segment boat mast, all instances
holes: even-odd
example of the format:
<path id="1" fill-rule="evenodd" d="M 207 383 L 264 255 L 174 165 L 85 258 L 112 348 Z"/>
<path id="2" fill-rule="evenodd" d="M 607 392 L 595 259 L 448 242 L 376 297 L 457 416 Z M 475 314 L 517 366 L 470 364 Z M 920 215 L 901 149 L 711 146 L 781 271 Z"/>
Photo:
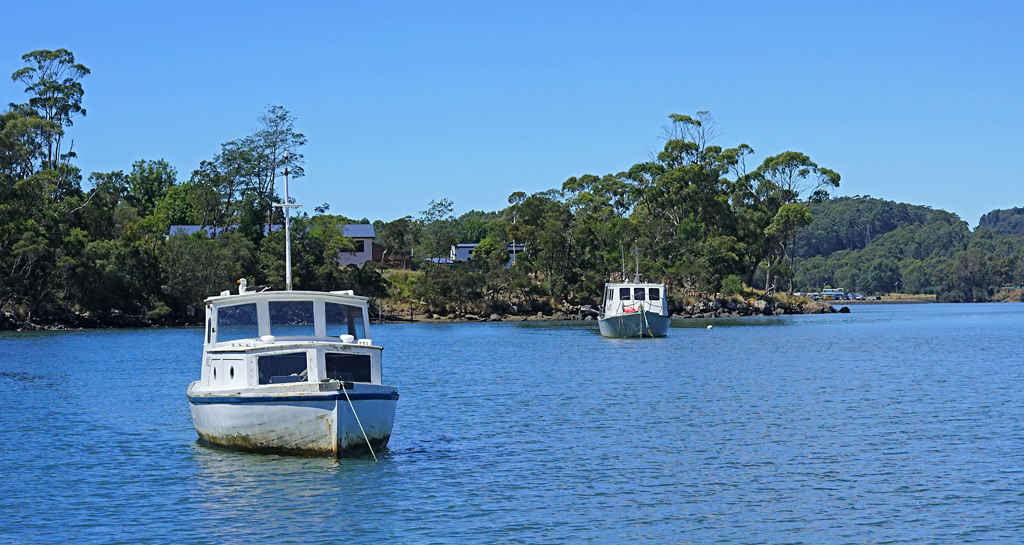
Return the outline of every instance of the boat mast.
<path id="1" fill-rule="evenodd" d="M 285 234 L 286 238 L 285 245 L 285 254 L 286 290 L 291 292 L 292 288 L 291 259 L 290 240 L 290 208 L 294 208 L 301 207 L 302 205 L 290 203 L 288 179 L 288 164 L 289 152 L 285 150 L 284 155 L 285 168 L 284 171 L 285 184 L 284 195 L 284 203 L 278 204 L 273 204 L 273 207 L 283 208 L 285 213 Z"/>
<path id="2" fill-rule="evenodd" d="M 634 279 L 634 283 L 640 283 L 641 279 L 639 271 L 639 249 L 637 244 L 634 245 L 634 250 L 636 261 L 636 270 Z"/>

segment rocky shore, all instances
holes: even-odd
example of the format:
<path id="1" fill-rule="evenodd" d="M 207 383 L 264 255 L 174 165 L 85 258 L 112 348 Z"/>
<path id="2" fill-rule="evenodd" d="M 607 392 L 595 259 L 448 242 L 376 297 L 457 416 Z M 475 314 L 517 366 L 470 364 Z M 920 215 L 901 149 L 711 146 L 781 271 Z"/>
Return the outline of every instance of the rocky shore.
<path id="1" fill-rule="evenodd" d="M 793 304 L 760 300 L 747 302 L 721 301 L 712 301 L 708 300 L 677 308 L 671 315 L 673 319 L 707 318 L 736 318 L 750 316 L 774 316 L 804 314 L 824 314 L 850 312 L 848 308 L 844 307 L 838 309 L 826 302 L 813 302 Z M 596 320 L 600 314 L 598 309 L 587 305 L 563 309 L 527 314 L 505 313 L 492 313 L 487 315 L 467 314 L 451 314 L 444 316 L 430 313 L 413 315 L 411 321 L 429 323 L 497 322 L 504 321 L 520 322 L 525 321 L 549 321 Z M 380 323 L 389 323 L 410 322 L 410 315 L 386 314 L 380 319 Z"/>
<path id="2" fill-rule="evenodd" d="M 60 315 L 37 317 L 31 320 L 21 319 L 7 312 L 0 312 L 0 331 L 30 331 L 63 330 L 108 329 L 131 328 L 143 328 L 159 326 L 196 325 L 201 324 L 189 324 L 167 323 L 160 320 L 153 320 L 145 315 L 130 315 L 115 311 L 110 313 L 100 314 L 84 314 L 64 313 Z"/>
<path id="3" fill-rule="evenodd" d="M 0 331 L 71 330 L 162 327 L 200 325 L 187 323 L 170 323 L 144 315 L 130 315 L 115 311 L 104 314 L 83 314 L 65 313 L 60 315 L 39 317 L 32 320 L 19 319 L 10 313 L 0 313 Z M 672 319 L 709 318 L 735 318 L 749 316 L 774 316 L 798 314 L 824 314 L 840 312 L 850 312 L 848 308 L 837 309 L 828 303 L 816 302 L 793 304 L 758 300 L 744 302 L 707 300 L 673 309 Z M 469 314 L 452 314 L 445 316 L 434 314 L 414 314 L 411 322 L 432 323 L 522 321 L 547 321 L 596 320 L 599 315 L 598 309 L 588 305 L 584 305 L 527 314 L 507 312 L 483 315 Z M 371 312 L 372 323 L 410 323 L 410 314 L 385 313 L 379 317 Z"/>

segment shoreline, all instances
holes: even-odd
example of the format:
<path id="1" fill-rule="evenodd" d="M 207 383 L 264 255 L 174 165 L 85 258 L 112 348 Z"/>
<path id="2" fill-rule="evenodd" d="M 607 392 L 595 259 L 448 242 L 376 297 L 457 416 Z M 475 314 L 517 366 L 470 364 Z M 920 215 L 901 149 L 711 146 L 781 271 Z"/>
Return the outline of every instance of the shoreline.
<path id="1" fill-rule="evenodd" d="M 802 305 L 775 304 L 775 309 L 765 302 L 765 308 L 731 308 L 707 302 L 689 307 L 681 313 L 672 313 L 673 320 L 758 317 L 792 315 L 846 313 L 850 312 L 849 306 L 900 304 L 919 304 L 936 303 L 935 298 L 905 297 L 907 298 L 857 301 L 844 301 L 840 304 L 818 302 Z M 54 318 L 33 322 L 18 321 L 10 314 L 5 312 L 0 315 L 0 332 L 49 331 L 73 331 L 168 328 L 180 327 L 189 328 L 201 328 L 203 323 L 165 323 L 155 322 L 144 316 L 134 316 L 119 314 L 104 316 L 81 316 Z M 415 313 L 411 321 L 407 315 L 386 314 L 378 318 L 371 317 L 371 325 L 395 324 L 440 324 L 492 322 L 545 322 L 568 321 L 597 321 L 597 310 L 589 309 L 581 312 L 569 313 L 558 311 L 525 315 L 520 314 L 462 315 L 439 316 L 435 314 Z M 1015 301 L 989 301 L 986 303 L 999 303 Z"/>

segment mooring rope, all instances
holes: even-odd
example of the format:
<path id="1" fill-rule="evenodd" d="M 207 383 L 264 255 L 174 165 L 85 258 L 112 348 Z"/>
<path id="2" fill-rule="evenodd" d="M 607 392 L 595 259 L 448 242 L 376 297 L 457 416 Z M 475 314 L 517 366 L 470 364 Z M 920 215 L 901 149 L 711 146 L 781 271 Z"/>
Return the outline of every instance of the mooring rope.
<path id="1" fill-rule="evenodd" d="M 640 310 L 641 314 L 642 312 L 643 323 L 644 323 L 648 333 L 651 338 L 654 338 L 654 336 L 650 329 L 649 324 L 649 322 L 646 317 L 646 313 L 643 308 L 641 303 Z M 642 336 L 642 331 L 641 333 L 641 338 Z"/>
<path id="2" fill-rule="evenodd" d="M 362 433 L 364 438 L 373 457 L 376 462 L 377 458 L 373 450 L 369 440 L 353 405 L 345 387 L 344 382 L 342 385 L 342 390 L 348 402 Z"/>

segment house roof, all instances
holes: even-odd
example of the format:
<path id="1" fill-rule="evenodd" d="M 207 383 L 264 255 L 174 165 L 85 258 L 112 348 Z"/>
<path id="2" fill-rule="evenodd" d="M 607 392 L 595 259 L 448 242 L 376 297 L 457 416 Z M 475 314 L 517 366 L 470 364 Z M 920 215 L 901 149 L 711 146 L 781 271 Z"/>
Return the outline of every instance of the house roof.
<path id="1" fill-rule="evenodd" d="M 372 224 L 348 224 L 343 227 L 343 236 L 351 238 L 375 238 L 375 233 L 374 228 Z"/>

